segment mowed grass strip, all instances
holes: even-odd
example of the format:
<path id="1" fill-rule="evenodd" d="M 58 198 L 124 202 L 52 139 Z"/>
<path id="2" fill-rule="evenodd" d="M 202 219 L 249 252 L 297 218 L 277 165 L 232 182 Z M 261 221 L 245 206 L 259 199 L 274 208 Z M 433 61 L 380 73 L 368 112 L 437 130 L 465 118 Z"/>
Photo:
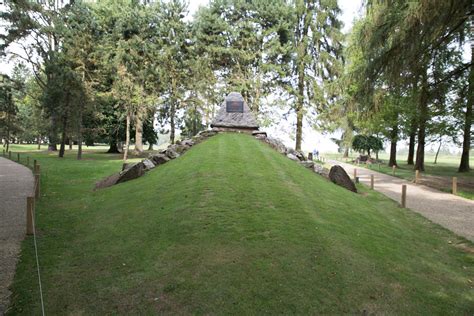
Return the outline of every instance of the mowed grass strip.
<path id="1" fill-rule="evenodd" d="M 157 168 L 138 179 L 92 193 L 93 182 L 119 169 L 121 164 L 116 155 L 88 154 L 83 161 L 75 161 L 72 153 L 63 160 L 44 154 L 37 154 L 43 169 L 43 196 L 37 207 L 38 236 L 47 314 L 120 314 L 143 313 L 192 314 L 331 314 L 352 313 L 403 314 L 472 314 L 474 310 L 474 248 L 472 244 L 378 194 L 359 186 L 362 194 L 354 194 L 337 186 L 279 154 L 269 147 L 247 135 L 223 133 L 196 146 L 181 157 Z M 9 314 L 36 314 L 40 312 L 31 237 L 23 243 L 22 254 L 13 286 L 13 301 Z"/>

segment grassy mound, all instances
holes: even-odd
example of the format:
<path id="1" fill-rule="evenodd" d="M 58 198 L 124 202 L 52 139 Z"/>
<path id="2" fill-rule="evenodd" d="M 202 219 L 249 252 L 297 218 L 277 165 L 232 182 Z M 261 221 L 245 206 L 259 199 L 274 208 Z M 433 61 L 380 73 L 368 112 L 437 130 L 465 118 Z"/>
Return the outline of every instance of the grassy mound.
<path id="1" fill-rule="evenodd" d="M 43 154 L 36 155 L 42 163 L 44 196 L 38 206 L 39 244 L 47 314 L 157 313 L 182 314 L 283 314 L 296 313 L 315 314 L 366 313 L 389 314 L 472 314 L 474 310 L 474 256 L 473 245 L 408 210 L 400 209 L 394 202 L 361 187 L 362 194 L 354 194 L 335 185 L 279 154 L 264 144 L 246 135 L 226 134 L 211 138 L 180 157 L 148 173 L 142 178 L 96 192 L 91 191 L 94 182 L 118 169 L 121 163 L 115 156 L 103 154 L 85 154 L 85 161 L 75 161 L 72 155 L 62 160 Z M 33 314 L 39 311 L 32 242 L 29 237 L 25 242 L 13 289 L 14 293 L 11 314 Z"/>

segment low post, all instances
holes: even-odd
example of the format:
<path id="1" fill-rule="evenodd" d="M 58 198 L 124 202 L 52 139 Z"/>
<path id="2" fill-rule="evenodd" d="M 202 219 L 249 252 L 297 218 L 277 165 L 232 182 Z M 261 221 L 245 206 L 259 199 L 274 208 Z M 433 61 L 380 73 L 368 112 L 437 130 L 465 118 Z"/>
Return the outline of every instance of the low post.
<path id="1" fill-rule="evenodd" d="M 5 156 L 5 149 L 2 149 L 2 154 L 4 158 Z"/>
<path id="2" fill-rule="evenodd" d="M 12 154 L 10 150 L 8 153 L 8 157 L 11 161 L 11 154 Z"/>
<path id="3" fill-rule="evenodd" d="M 406 208 L 406 197 L 407 187 L 406 185 L 402 185 L 402 189 L 401 204 L 402 208 Z"/>
<path id="4" fill-rule="evenodd" d="M 419 170 L 416 170 L 415 173 L 415 184 L 418 184 L 419 182 Z"/>
<path id="5" fill-rule="evenodd" d="M 396 165 L 393 165 L 392 168 L 392 175 L 395 175 L 396 167 Z"/>
<path id="6" fill-rule="evenodd" d="M 313 156 L 312 152 L 309 152 L 308 155 L 308 159 L 309 161 L 313 161 Z"/>
<path id="7" fill-rule="evenodd" d="M 457 177 L 453 177 L 452 180 L 452 194 L 457 195 Z"/>
<path id="8" fill-rule="evenodd" d="M 357 168 L 354 168 L 354 173 L 353 171 L 354 175 L 354 180 L 356 180 L 357 176 Z"/>
<path id="9" fill-rule="evenodd" d="M 37 161 L 38 160 L 34 159 L 33 164 L 33 172 L 36 172 L 36 169 Z"/>
<path id="10" fill-rule="evenodd" d="M 17 162 L 20 162 L 20 153 L 17 153 Z"/>
<path id="11" fill-rule="evenodd" d="M 378 163 L 378 169 L 380 172 L 381 165 L 382 164 Z"/>
<path id="12" fill-rule="evenodd" d="M 371 188 L 373 191 L 374 187 L 374 176 L 375 175 L 371 174 Z"/>
<path id="13" fill-rule="evenodd" d="M 27 156 L 26 159 L 26 164 L 29 168 L 29 156 Z"/>
<path id="14" fill-rule="evenodd" d="M 355 183 L 358 184 L 359 182 L 359 177 L 355 177 Z"/>
<path id="15" fill-rule="evenodd" d="M 27 225 L 26 231 L 27 235 L 32 235 L 34 232 L 33 224 L 34 212 L 34 197 L 27 197 L 27 207 L 26 209 L 27 213 L 26 215 L 27 223 L 26 227 Z"/>

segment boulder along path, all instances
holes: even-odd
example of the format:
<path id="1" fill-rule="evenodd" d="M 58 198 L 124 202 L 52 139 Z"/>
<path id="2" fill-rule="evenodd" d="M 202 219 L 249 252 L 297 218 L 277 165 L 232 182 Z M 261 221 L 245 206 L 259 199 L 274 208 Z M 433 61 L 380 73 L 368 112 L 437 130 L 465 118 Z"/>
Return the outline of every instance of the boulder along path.
<path id="1" fill-rule="evenodd" d="M 341 165 L 351 178 L 355 169 L 357 169 L 357 174 L 360 182 L 370 186 L 370 175 L 373 174 L 375 179 L 374 189 L 399 203 L 401 200 L 401 192 L 403 184 L 407 185 L 406 207 L 424 216 L 433 222 L 438 224 L 467 239 L 474 242 L 474 201 L 463 198 L 452 194 L 439 191 L 435 189 L 381 173 L 361 167 L 356 167 L 349 164 L 334 160 L 328 160 L 329 165 Z"/>
<path id="2" fill-rule="evenodd" d="M 20 250 L 20 245 L 25 236 L 26 230 L 26 196 L 33 196 L 34 184 L 34 178 L 31 171 L 27 168 L 10 160 L 0 157 L 0 316 L 5 313 L 8 306 L 10 293 L 9 288 L 13 279 L 16 265 Z"/>

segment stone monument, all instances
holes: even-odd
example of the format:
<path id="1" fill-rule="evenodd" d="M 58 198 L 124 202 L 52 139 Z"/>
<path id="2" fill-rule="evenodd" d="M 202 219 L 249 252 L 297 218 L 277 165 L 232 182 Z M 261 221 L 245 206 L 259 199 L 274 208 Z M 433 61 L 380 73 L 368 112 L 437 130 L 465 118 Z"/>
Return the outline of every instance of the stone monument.
<path id="1" fill-rule="evenodd" d="M 211 126 L 214 130 L 221 131 L 230 131 L 251 133 L 259 129 L 259 127 L 255 117 L 248 106 L 241 94 L 236 92 L 231 92 L 225 99 L 214 120 L 212 121 Z"/>

